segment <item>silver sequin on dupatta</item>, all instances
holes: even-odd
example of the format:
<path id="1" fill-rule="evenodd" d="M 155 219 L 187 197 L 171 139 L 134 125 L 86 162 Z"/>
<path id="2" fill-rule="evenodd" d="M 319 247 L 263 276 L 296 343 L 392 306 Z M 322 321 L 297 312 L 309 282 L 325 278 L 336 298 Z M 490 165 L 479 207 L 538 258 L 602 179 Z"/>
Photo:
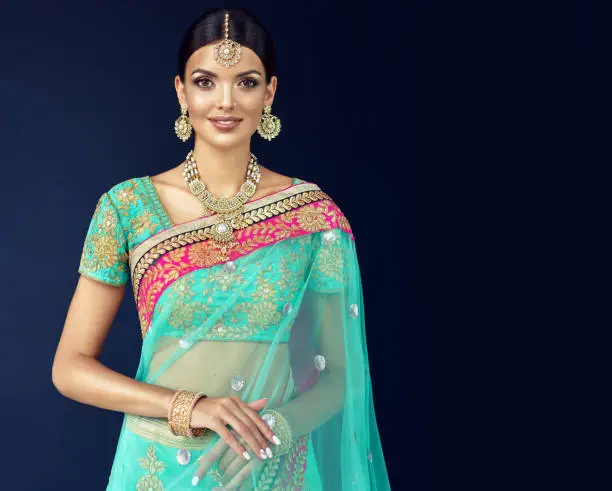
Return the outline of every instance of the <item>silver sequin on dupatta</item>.
<path id="1" fill-rule="evenodd" d="M 231 386 L 232 390 L 237 392 L 241 390 L 244 387 L 245 383 L 245 378 L 239 375 L 237 375 L 232 377 L 231 382 Z"/>
<path id="2" fill-rule="evenodd" d="M 314 357 L 313 362 L 314 360 L 314 365 L 317 371 L 321 372 L 321 371 L 325 370 L 326 366 L 326 359 L 324 355 L 319 354 Z"/>
<path id="3" fill-rule="evenodd" d="M 336 234 L 333 230 L 329 230 L 325 232 L 324 232 L 322 237 L 325 245 L 330 245 L 334 243 L 336 239 L 337 239 Z"/>
<path id="4" fill-rule="evenodd" d="M 357 304 L 354 304 L 354 303 L 350 305 L 350 314 L 352 318 L 357 318 L 359 314 L 359 310 Z"/>
<path id="5" fill-rule="evenodd" d="M 180 464 L 184 466 L 188 464 L 189 463 L 191 459 L 191 455 L 190 451 L 186 449 L 181 448 L 177 450 L 177 454 L 176 456 L 177 460 Z"/>
<path id="6" fill-rule="evenodd" d="M 262 416 L 262 420 L 267 424 L 269 428 L 273 428 L 273 427 L 276 422 L 276 418 L 271 414 L 267 413 Z"/>
<path id="7" fill-rule="evenodd" d="M 188 349 L 192 347 L 194 343 L 194 342 L 191 337 L 192 336 L 186 335 L 179 339 L 179 344 L 182 349 Z"/>

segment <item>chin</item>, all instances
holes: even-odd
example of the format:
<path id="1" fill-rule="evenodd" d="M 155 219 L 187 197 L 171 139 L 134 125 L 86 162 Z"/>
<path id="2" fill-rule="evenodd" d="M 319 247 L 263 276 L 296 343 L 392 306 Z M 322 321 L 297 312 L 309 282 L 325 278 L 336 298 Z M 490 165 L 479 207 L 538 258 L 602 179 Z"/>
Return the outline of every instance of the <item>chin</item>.
<path id="1" fill-rule="evenodd" d="M 203 139 L 211 146 L 221 148 L 228 148 L 237 147 L 243 145 L 248 139 L 241 135 L 232 135 L 229 134 L 225 135 L 216 135 L 209 137 Z"/>

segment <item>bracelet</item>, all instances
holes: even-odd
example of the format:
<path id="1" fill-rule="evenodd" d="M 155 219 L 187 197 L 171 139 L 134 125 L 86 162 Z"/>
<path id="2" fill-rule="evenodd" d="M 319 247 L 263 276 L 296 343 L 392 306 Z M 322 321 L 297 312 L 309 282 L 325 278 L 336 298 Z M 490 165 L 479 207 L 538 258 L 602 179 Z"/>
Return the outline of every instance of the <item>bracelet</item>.
<path id="1" fill-rule="evenodd" d="M 209 429 L 205 428 L 191 428 L 191 417 L 194 408 L 199 399 L 207 397 L 204 393 L 181 389 L 176 391 L 171 400 L 168 407 L 168 424 L 171 431 L 174 435 L 185 436 L 192 438 L 201 436 Z"/>

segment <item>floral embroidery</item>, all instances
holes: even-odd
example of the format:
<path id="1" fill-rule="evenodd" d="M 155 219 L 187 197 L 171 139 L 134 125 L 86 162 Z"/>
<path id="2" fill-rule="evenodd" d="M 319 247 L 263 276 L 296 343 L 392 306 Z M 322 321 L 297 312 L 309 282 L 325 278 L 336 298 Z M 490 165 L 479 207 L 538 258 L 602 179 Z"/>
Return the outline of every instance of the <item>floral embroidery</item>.
<path id="1" fill-rule="evenodd" d="M 99 198 L 90 223 L 80 259 L 79 272 L 84 275 L 111 285 L 122 285 L 127 283 L 129 277 L 127 243 L 126 245 L 123 229 L 120 223 L 117 211 L 107 193 L 105 193 Z"/>
<path id="2" fill-rule="evenodd" d="M 128 282 L 130 273 L 128 265 L 130 250 L 145 239 L 159 232 L 167 222 L 165 215 L 160 215 L 156 202 L 143 178 L 133 178 L 117 184 L 101 196 L 95 208 L 84 244 L 78 271 L 84 275 L 112 285 L 123 285 Z"/>
<path id="3" fill-rule="evenodd" d="M 155 197 L 147 184 L 146 178 L 132 178 L 115 185 L 108 193 L 114 200 L 119 216 L 123 219 L 130 250 L 131 249 L 150 236 L 158 232 L 168 225 L 165 215 L 160 213 Z"/>
<path id="4" fill-rule="evenodd" d="M 348 272 L 346 268 L 343 247 L 340 240 L 336 238 L 336 240 L 330 241 L 323 241 L 324 245 L 320 247 L 313 263 L 312 272 L 308 287 L 311 290 L 321 292 L 342 290 L 348 280 L 347 276 Z"/>
<path id="5" fill-rule="evenodd" d="M 305 489 L 305 474 L 307 463 L 309 434 L 300 437 L 295 441 L 291 449 L 283 458 L 283 464 L 278 477 L 275 483 L 274 490 L 284 490 L 288 489 L 297 490 Z"/>
<path id="6" fill-rule="evenodd" d="M 138 459 L 142 468 L 149 472 L 142 476 L 137 483 L 136 488 L 137 491 L 163 491 L 164 487 L 163 483 L 157 474 L 162 472 L 168 465 L 157 458 L 154 446 L 150 444 L 147 450 L 146 457 Z"/>
<path id="7" fill-rule="evenodd" d="M 131 186 L 131 184 L 129 184 L 119 191 L 116 195 L 117 200 L 120 206 L 129 206 L 136 202 L 136 196 L 134 190 Z"/>
<path id="8" fill-rule="evenodd" d="M 264 410 L 261 414 L 272 414 L 272 427 L 283 443 L 280 447 L 275 448 L 276 453 L 273 459 L 265 464 L 258 478 L 256 489 L 270 491 L 299 490 L 306 489 L 305 474 L 307 464 L 308 444 L 311 434 L 306 434 L 299 437 L 293 442 L 291 432 L 283 416 L 275 410 Z"/>
<path id="9" fill-rule="evenodd" d="M 222 250 L 218 244 L 214 242 L 198 242 L 188 249 L 188 253 L 189 261 L 198 266 L 203 267 L 209 267 L 222 261 L 224 257 Z"/>
<path id="10" fill-rule="evenodd" d="M 230 281 L 236 281 L 223 268 L 222 263 L 228 260 L 235 262 L 244 256 L 262 250 L 268 245 L 279 244 L 289 238 L 296 240 L 305 236 L 304 242 L 295 242 L 312 248 L 313 231 L 324 226 L 323 230 L 338 230 L 339 219 L 343 216 L 331 200 L 322 200 L 306 204 L 299 208 L 256 223 L 236 232 L 237 246 L 228 252 L 215 242 L 207 239 L 206 233 L 200 229 L 185 233 L 159 243 L 142 256 L 134 271 L 133 285 L 139 311 L 143 338 L 151 321 L 156 304 L 164 290 L 180 277 L 203 268 L 209 268 L 209 275 L 221 280 L 216 286 L 226 291 Z M 281 320 L 281 308 L 265 311 L 252 305 L 265 302 L 266 298 L 278 297 L 280 291 L 284 297 L 290 290 L 292 272 L 288 264 L 303 264 L 303 250 L 289 248 L 285 259 L 289 260 L 275 270 L 285 273 L 271 277 L 268 272 L 262 272 L 255 282 L 257 289 L 248 293 L 245 303 L 238 303 L 234 313 L 241 315 L 252 310 L 249 318 L 256 324 L 247 329 L 238 326 L 227 332 L 240 338 L 260 332 Z M 343 250 L 337 245 L 335 251 L 325 252 L 319 260 L 321 278 L 340 280 L 339 276 L 345 269 L 342 262 L 334 266 L 334 262 Z M 169 253 L 175 250 L 184 250 L 183 255 Z M 344 230 L 353 239 L 349 228 Z M 216 273 L 211 268 L 219 268 Z M 227 320 L 228 324 L 236 319 Z M 310 211 L 303 210 L 310 207 Z M 198 323 L 197 318 L 192 321 Z"/>
<path id="11" fill-rule="evenodd" d="M 328 228 L 324 216 L 319 211 L 319 210 L 313 207 L 304 206 L 296 211 L 298 222 L 303 229 L 312 232 L 317 232 Z"/>
<path id="12" fill-rule="evenodd" d="M 317 210 L 324 217 L 329 229 L 338 227 L 343 214 L 328 196 L 321 191 L 313 190 L 299 193 L 273 203 L 252 210 L 244 214 L 242 222 L 246 224 L 245 228 L 238 230 L 235 237 L 239 247 L 230 251 L 223 247 L 219 247 L 221 261 L 236 258 L 286 238 L 309 233 L 314 226 L 307 226 L 308 230 L 300 225 L 295 208 L 307 206 Z M 145 240 L 135 248 L 132 269 L 133 292 L 136 299 L 139 298 L 141 281 L 148 270 L 160 257 L 175 249 L 205 241 L 210 247 L 215 247 L 214 242 L 209 240 L 213 224 L 199 226 L 200 220 L 172 227 L 158 235 Z M 342 220 L 343 225 L 342 229 L 353 237 L 352 232 L 347 220 Z"/>
<path id="13" fill-rule="evenodd" d="M 158 229 L 158 225 L 155 221 L 154 215 L 148 210 L 144 210 L 134 217 L 130 219 L 131 228 L 128 240 L 133 241 L 135 237 L 137 237 L 145 233 L 151 235 Z"/>

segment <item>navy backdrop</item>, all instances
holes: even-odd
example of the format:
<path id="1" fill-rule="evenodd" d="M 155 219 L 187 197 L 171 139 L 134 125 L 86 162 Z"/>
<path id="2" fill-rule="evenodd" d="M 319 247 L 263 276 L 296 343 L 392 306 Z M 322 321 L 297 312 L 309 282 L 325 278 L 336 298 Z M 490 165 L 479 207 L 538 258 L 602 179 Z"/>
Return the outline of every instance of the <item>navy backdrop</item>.
<path id="1" fill-rule="evenodd" d="M 1 47 L 0 114 L 2 177 L 2 281 L 0 285 L 2 340 L 0 347 L 3 425 L 2 490 L 104 490 L 123 415 L 67 400 L 51 384 L 51 363 L 78 275 L 77 268 L 87 227 L 99 195 L 118 182 L 133 177 L 158 173 L 181 163 L 187 148 L 173 133 L 173 122 L 179 114 L 173 83 L 177 47 L 185 29 L 204 9 L 221 5 L 189 1 L 105 1 L 3 1 L 0 14 Z M 317 0 L 308 2 L 251 2 L 240 4 L 253 11 L 272 32 L 277 43 L 279 84 L 273 111 L 283 123 L 282 133 L 272 143 L 253 136 L 253 151 L 273 170 L 318 183 L 341 206 L 355 233 L 363 281 L 368 342 L 377 416 L 393 489 L 422 490 L 423 403 L 422 322 L 415 281 L 415 73 L 414 12 L 410 6 L 384 0 L 370 6 Z M 129 287 L 100 360 L 115 370 L 134 377 L 139 359 L 140 331 L 134 303 Z"/>

